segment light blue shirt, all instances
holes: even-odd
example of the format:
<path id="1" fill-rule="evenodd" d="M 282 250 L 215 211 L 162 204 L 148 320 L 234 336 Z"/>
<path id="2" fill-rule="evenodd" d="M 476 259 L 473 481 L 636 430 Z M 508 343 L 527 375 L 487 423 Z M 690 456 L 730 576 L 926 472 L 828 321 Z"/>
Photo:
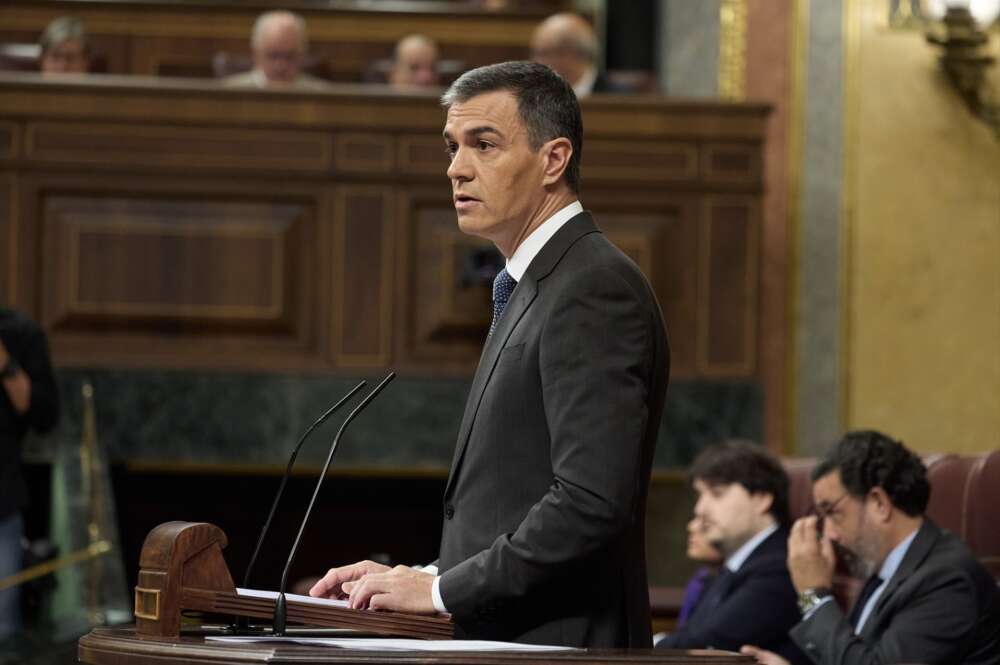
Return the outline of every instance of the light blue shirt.
<path id="1" fill-rule="evenodd" d="M 916 529 L 893 549 L 886 558 L 879 572 L 878 576 L 882 581 L 869 598 L 862 611 L 855 629 L 855 634 L 860 634 L 867 620 L 888 583 L 896 573 L 905 555 L 912 543 L 919 529 Z"/>
<path id="2" fill-rule="evenodd" d="M 778 529 L 778 524 L 773 524 L 758 533 L 745 543 L 726 559 L 724 565 L 732 572 L 737 572 L 746 560 L 761 543 Z"/>

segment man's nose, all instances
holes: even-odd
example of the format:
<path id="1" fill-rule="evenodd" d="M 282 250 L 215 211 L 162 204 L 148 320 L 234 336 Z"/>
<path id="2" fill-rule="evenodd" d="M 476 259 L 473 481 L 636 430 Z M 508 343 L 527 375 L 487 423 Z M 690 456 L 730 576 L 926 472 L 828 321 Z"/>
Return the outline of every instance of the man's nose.
<path id="1" fill-rule="evenodd" d="M 453 180 L 459 180 L 466 181 L 471 179 L 471 170 L 468 158 L 466 156 L 466 152 L 462 147 L 458 147 L 452 158 L 446 173 L 449 178 Z"/>

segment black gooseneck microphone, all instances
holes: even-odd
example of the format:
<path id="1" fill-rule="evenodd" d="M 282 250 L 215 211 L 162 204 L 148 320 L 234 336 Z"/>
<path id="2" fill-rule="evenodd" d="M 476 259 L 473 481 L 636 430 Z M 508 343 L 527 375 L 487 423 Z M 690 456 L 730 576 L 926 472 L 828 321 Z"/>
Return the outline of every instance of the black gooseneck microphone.
<path id="1" fill-rule="evenodd" d="M 371 391 L 345 419 L 333 441 L 325 463 L 315 488 L 283 572 L 273 617 L 273 626 L 272 635 L 277 636 L 284 636 L 286 627 L 287 607 L 285 593 L 287 578 L 295 557 L 305 528 L 319 492 L 339 443 L 340 438 L 350 423 L 382 390 L 385 386 L 395 378 L 395 373 L 390 371 L 388 375 Z"/>
<path id="2" fill-rule="evenodd" d="M 278 505 L 288 480 L 296 458 L 304 442 L 313 431 L 349 400 L 362 388 L 366 385 L 366 381 L 361 381 L 343 397 L 315 421 L 300 437 L 294 447 L 282 479 L 265 522 L 246 570 L 242 586 L 249 589 L 249 579 L 266 536 L 269 530 Z M 238 631 L 245 631 L 248 627 L 248 621 L 246 616 L 240 615 L 234 628 Z"/>

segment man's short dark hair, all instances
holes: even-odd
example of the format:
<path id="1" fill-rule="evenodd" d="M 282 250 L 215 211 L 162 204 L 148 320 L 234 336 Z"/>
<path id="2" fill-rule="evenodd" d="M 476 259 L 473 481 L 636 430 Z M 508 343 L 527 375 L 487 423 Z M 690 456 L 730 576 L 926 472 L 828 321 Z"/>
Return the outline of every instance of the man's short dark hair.
<path id="1" fill-rule="evenodd" d="M 930 485 L 927 479 L 926 468 L 920 458 L 901 443 L 875 430 L 849 431 L 813 469 L 811 480 L 815 481 L 835 471 L 839 471 L 842 484 L 849 494 L 862 499 L 875 487 L 881 487 L 889 497 L 894 506 L 910 516 L 918 516 L 925 512 L 930 496 Z"/>
<path id="2" fill-rule="evenodd" d="M 457 103 L 463 103 L 476 96 L 495 91 L 508 91 L 515 97 L 520 118 L 526 129 L 531 149 L 537 151 L 545 142 L 562 137 L 571 141 L 572 153 L 564 175 L 567 184 L 573 193 L 579 192 L 580 164 L 582 153 L 582 119 L 579 103 L 573 90 L 567 82 L 544 65 L 525 61 L 512 61 L 480 67 L 466 72 L 453 83 L 441 98 L 442 104 L 446 109 Z"/>
<path id="3" fill-rule="evenodd" d="M 790 523 L 788 499 L 789 483 L 787 474 L 779 461 L 760 445 L 747 440 L 729 440 L 709 447 L 696 457 L 690 472 L 691 480 L 700 480 L 710 485 L 740 484 L 750 493 L 767 493 L 773 496 L 770 512 L 779 525 L 786 526 Z"/>

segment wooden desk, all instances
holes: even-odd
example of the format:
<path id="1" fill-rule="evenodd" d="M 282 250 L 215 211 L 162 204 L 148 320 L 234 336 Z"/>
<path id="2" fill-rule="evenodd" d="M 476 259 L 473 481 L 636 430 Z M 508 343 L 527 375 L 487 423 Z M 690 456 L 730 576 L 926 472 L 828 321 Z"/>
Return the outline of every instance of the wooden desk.
<path id="1" fill-rule="evenodd" d="M 97 628 L 79 640 L 79 657 L 82 662 L 94 665 L 187 665 L 191 663 L 261 663 L 334 664 L 338 665 L 388 663 L 396 665 L 450 665 L 473 663 L 477 665 L 530 665 L 553 664 L 594 665 L 598 664 L 637 665 L 730 665 L 753 663 L 753 658 L 729 652 L 707 651 L 641 650 L 590 650 L 560 654 L 514 653 L 491 654 L 481 653 L 372 652 L 267 643 L 233 645 L 205 641 L 203 634 L 186 634 L 178 640 L 139 639 L 131 627 L 117 628 Z"/>
<path id="2" fill-rule="evenodd" d="M 43 322 L 58 364 L 68 366 L 212 368 L 296 372 L 379 372 L 389 367 L 414 375 L 472 375 L 489 323 L 490 282 L 479 276 L 473 265 L 488 243 L 457 231 L 441 137 L 444 115 L 435 94 L 401 96 L 384 88 L 344 85 L 322 93 L 225 90 L 209 81 L 100 76 L 54 82 L 33 74 L 0 74 L 0 238 L 11 240 L 0 245 L 0 294 Z M 758 268 L 765 107 L 761 105 L 679 101 L 660 98 L 606 97 L 585 100 L 581 199 L 610 239 L 635 260 L 654 286 L 671 334 L 671 378 L 752 379 L 757 376 Z"/>

